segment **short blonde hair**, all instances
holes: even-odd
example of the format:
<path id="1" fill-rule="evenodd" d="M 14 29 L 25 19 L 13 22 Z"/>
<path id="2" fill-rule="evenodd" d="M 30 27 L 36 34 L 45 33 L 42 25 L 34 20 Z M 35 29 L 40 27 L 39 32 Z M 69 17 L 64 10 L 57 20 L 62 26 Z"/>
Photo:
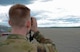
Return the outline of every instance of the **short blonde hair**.
<path id="1" fill-rule="evenodd" d="M 16 4 L 12 6 L 9 11 L 9 19 L 11 22 L 11 26 L 15 26 L 22 27 L 24 26 L 25 22 L 30 16 L 30 9 L 24 5 L 20 4 Z"/>

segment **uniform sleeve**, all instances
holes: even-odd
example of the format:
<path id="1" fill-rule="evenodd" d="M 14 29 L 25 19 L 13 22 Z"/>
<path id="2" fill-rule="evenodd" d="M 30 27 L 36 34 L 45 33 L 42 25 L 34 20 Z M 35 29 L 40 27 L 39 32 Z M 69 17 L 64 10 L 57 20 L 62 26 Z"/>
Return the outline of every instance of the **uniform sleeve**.
<path id="1" fill-rule="evenodd" d="M 33 37 L 41 44 L 37 46 L 37 51 L 40 52 L 38 51 L 45 52 L 57 52 L 55 44 L 53 43 L 54 42 L 49 39 L 44 38 L 44 35 L 43 37 L 39 31 L 36 32 L 36 34 L 35 32 Z"/>

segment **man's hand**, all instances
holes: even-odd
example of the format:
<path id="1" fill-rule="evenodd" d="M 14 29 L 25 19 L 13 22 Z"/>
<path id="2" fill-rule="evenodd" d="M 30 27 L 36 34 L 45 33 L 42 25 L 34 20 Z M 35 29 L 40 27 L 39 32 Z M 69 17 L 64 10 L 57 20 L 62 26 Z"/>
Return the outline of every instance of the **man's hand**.
<path id="1" fill-rule="evenodd" d="M 37 22 L 35 18 L 34 17 L 30 17 L 32 18 L 31 21 L 31 29 L 34 33 L 38 31 Z"/>

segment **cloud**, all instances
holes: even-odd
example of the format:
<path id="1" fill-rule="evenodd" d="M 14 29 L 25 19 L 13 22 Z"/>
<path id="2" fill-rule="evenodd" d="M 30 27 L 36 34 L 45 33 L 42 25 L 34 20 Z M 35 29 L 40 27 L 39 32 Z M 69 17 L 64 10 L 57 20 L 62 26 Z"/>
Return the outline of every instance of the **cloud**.
<path id="1" fill-rule="evenodd" d="M 0 24 L 2 21 L 3 20 L 0 20 Z"/>
<path id="2" fill-rule="evenodd" d="M 37 20 L 38 20 L 49 17 L 49 16 L 45 14 L 50 13 L 52 12 L 46 11 L 41 10 L 43 11 L 38 11 L 34 12 L 36 11 L 31 11 L 31 16 L 35 17 Z"/>
<path id="3" fill-rule="evenodd" d="M 80 17 L 76 16 L 66 16 L 56 19 L 47 18 L 47 20 L 54 21 L 60 21 L 72 23 L 80 23 Z"/>
<path id="4" fill-rule="evenodd" d="M 79 2 L 79 0 L 72 2 L 72 0 L 70 1 L 68 0 L 66 2 L 64 0 L 61 0 L 59 1 L 59 0 L 49 1 L 44 3 L 44 2 L 39 2 L 39 1 L 36 1 L 35 3 L 28 5 L 32 12 L 33 11 L 33 12 L 38 12 L 38 11 L 41 11 L 42 13 L 38 14 L 38 18 L 40 16 L 40 17 L 45 15 L 47 15 L 49 18 L 63 18 L 63 17 L 68 15 L 80 16 L 80 12 L 79 12 L 80 11 L 80 8 L 78 4 L 74 4 L 74 2 L 76 3 Z M 45 13 L 45 14 L 44 11 L 50 11 Z M 51 12 L 50 14 L 49 12 Z M 69 2 L 69 5 L 68 2 Z M 73 6 L 74 5 L 74 6 Z M 43 13 L 43 14 L 42 14 Z"/>
<path id="5" fill-rule="evenodd" d="M 10 5 L 18 3 L 23 4 L 31 4 L 35 2 L 36 1 L 45 2 L 52 1 L 54 0 L 0 0 L 0 5 Z"/>
<path id="6" fill-rule="evenodd" d="M 43 2 L 53 1 L 54 0 L 37 0 Z"/>
<path id="7" fill-rule="evenodd" d="M 4 6 L 0 5 L 0 14 L 8 14 L 9 8 L 13 5 Z"/>
<path id="8" fill-rule="evenodd" d="M 80 6 L 79 0 L 37 0 L 33 2 L 31 1 L 32 0 L 28 1 L 29 3 L 31 4 L 25 5 L 28 6 L 31 10 L 31 16 L 35 16 L 33 17 L 37 18 L 38 26 L 41 27 L 50 27 L 53 26 L 51 27 L 57 26 L 61 26 L 59 27 L 63 26 L 62 27 L 66 26 L 64 27 L 75 26 L 80 26 L 80 9 L 79 4 Z M 2 15 L 5 14 L 7 14 L 9 9 L 11 6 L 12 5 L 8 5 L 6 6 L 0 6 L 0 21 L 4 24 L 3 22 L 6 22 L 8 20 L 2 20 L 7 16 Z M 29 2 L 31 2 L 33 3 L 31 3 Z"/>
<path id="9" fill-rule="evenodd" d="M 36 0 L 0 0 L 0 5 L 10 5 L 18 3 L 25 4 L 29 4 L 34 3 L 32 2 Z"/>
<path id="10" fill-rule="evenodd" d="M 6 13 L 1 13 L 0 16 L 0 25 L 2 25 L 9 26 L 8 21 L 8 17 Z"/>
<path id="11" fill-rule="evenodd" d="M 38 19 L 38 23 L 39 25 L 37 26 L 42 27 L 73 27 L 80 26 L 80 17 L 74 16 L 65 16 L 62 18 L 55 19 L 51 18 L 47 18 L 39 20 Z"/>

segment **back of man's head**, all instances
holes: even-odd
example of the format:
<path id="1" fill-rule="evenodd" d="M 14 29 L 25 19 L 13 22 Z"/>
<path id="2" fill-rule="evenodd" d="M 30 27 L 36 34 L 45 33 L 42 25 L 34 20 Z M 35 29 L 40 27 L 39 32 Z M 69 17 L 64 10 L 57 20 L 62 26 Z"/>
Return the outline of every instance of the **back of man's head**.
<path id="1" fill-rule="evenodd" d="M 15 4 L 17 5 L 13 5 L 10 9 L 9 12 L 9 19 L 11 23 L 10 25 L 13 27 L 15 26 L 19 27 L 23 27 L 25 25 L 26 19 L 27 21 L 30 17 L 30 9 L 24 5 L 20 4 Z"/>

